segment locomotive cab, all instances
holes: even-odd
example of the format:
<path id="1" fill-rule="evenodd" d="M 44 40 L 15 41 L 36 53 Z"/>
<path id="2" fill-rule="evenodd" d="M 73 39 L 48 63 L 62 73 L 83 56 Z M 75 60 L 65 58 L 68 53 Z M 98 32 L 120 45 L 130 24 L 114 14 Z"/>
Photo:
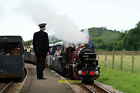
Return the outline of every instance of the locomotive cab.
<path id="1" fill-rule="evenodd" d="M 24 69 L 24 64 L 23 51 L 24 53 L 23 41 L 21 37 L 22 36 L 0 36 L 0 79 L 15 79 L 19 81 L 22 81 L 24 77 L 25 74 Z"/>

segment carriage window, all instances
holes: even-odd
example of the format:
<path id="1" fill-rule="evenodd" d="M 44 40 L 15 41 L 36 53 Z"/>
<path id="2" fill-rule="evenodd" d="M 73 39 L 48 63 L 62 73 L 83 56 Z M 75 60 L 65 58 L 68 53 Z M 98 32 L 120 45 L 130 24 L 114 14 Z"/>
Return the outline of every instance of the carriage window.
<path id="1" fill-rule="evenodd" d="M 0 43 L 0 55 L 13 56 L 17 56 L 21 54 L 20 44 L 18 43 Z"/>

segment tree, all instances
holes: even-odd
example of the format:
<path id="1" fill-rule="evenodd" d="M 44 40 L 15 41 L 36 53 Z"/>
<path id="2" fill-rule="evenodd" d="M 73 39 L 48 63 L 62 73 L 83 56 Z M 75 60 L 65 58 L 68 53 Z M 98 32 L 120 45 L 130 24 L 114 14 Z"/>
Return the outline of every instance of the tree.
<path id="1" fill-rule="evenodd" d="M 134 51 L 140 50 L 140 38 L 139 40 L 140 36 L 140 23 L 139 21 L 135 28 L 129 30 L 125 37 L 124 41 L 124 45 L 126 50 L 136 50 Z"/>

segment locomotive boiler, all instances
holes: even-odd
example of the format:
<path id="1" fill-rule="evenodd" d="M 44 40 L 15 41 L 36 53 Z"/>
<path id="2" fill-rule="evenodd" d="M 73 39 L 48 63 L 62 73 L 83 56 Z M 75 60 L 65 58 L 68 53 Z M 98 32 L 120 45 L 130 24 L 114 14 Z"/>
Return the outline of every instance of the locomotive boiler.
<path id="1" fill-rule="evenodd" d="M 98 63 L 97 55 L 96 54 L 94 49 L 90 48 L 84 48 L 80 51 L 79 56 L 79 63 L 77 64 L 76 71 L 78 74 L 83 83 L 91 83 L 91 85 L 94 81 L 95 80 L 99 77 L 100 69 Z"/>

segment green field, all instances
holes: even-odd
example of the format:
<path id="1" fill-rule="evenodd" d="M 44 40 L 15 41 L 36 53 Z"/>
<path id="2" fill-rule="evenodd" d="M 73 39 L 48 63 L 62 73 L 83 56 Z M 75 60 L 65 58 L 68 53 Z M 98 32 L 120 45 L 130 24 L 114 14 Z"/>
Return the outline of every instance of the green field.
<path id="1" fill-rule="evenodd" d="M 132 55 L 125 55 L 123 56 L 123 60 L 121 64 L 121 56 L 119 55 L 115 55 L 114 60 L 114 65 L 113 63 L 112 59 L 113 61 L 113 56 L 111 55 L 107 55 L 107 59 L 105 62 L 105 56 L 104 55 L 100 55 L 99 58 L 100 65 L 102 65 L 106 67 L 107 68 L 112 68 L 113 66 L 113 69 L 120 70 L 126 72 L 131 72 L 140 73 L 140 55 L 135 55 L 134 58 L 134 65 L 132 60 L 132 58 L 133 60 Z"/>
<path id="2" fill-rule="evenodd" d="M 106 84 L 110 85 L 119 90 L 125 93 L 140 93 L 140 61 L 139 63 L 140 59 L 140 55 L 134 56 L 134 65 L 133 67 L 135 68 L 132 68 L 132 57 L 131 55 L 127 55 L 123 56 L 123 62 L 122 66 L 123 66 L 121 71 L 121 56 L 119 55 L 115 55 L 114 61 L 114 65 L 112 69 L 112 65 L 113 63 L 112 61 L 113 59 L 112 55 L 108 55 L 105 63 L 105 57 L 104 55 L 100 55 L 99 58 L 99 63 L 101 67 L 101 75 L 99 79 L 99 81 L 100 81 Z M 132 70 L 132 69 L 134 69 L 133 73 Z"/>
<path id="3" fill-rule="evenodd" d="M 101 67 L 101 75 L 99 79 L 98 80 L 103 83 L 110 85 L 114 88 L 115 88 L 123 92 L 124 93 L 140 93 L 140 74 L 133 73 L 129 72 L 123 72 L 116 70 L 108 69 Z"/>

